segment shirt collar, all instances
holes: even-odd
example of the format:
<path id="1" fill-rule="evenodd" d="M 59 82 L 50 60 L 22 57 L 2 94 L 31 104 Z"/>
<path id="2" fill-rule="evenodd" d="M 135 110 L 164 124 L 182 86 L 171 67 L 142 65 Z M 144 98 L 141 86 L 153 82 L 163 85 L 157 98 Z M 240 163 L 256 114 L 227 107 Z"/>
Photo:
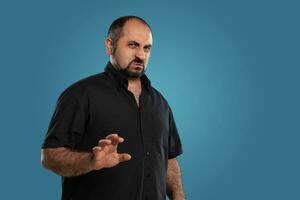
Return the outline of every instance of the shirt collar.
<path id="1" fill-rule="evenodd" d="M 121 73 L 116 69 L 113 66 L 109 61 L 105 68 L 105 72 L 115 81 L 120 88 L 123 87 L 127 89 L 128 85 L 128 81 L 126 77 L 126 76 Z M 151 83 L 147 76 L 145 74 L 140 78 L 142 83 L 143 88 L 144 88 L 148 91 L 149 91 L 151 87 Z"/>

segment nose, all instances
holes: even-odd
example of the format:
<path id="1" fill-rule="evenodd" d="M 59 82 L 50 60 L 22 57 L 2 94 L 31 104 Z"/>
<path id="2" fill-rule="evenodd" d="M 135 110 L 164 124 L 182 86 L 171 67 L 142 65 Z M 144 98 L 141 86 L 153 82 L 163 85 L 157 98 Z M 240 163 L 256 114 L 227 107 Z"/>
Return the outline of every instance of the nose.
<path id="1" fill-rule="evenodd" d="M 142 60 L 144 60 L 146 57 L 146 53 L 143 48 L 138 48 L 136 53 L 136 57 L 137 57 Z"/>

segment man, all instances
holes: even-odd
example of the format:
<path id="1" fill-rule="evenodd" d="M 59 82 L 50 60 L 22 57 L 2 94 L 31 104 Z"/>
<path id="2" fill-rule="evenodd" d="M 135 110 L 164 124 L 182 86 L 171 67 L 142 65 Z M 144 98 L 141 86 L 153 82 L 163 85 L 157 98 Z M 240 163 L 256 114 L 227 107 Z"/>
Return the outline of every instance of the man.
<path id="1" fill-rule="evenodd" d="M 106 67 L 104 72 L 79 81 L 65 90 L 59 98 L 55 112 L 51 120 L 46 138 L 42 148 L 42 163 L 44 167 L 53 171 L 62 176 L 62 200 L 145 200 L 161 200 L 166 198 L 166 193 L 172 200 L 185 200 L 181 179 L 180 169 L 176 157 L 182 153 L 182 149 L 180 140 L 173 117 L 172 112 L 167 102 L 159 92 L 151 86 L 150 81 L 144 73 L 146 69 L 152 45 L 152 32 L 149 25 L 141 18 L 134 16 L 125 16 L 115 20 L 110 27 L 105 44 L 110 60 Z"/>

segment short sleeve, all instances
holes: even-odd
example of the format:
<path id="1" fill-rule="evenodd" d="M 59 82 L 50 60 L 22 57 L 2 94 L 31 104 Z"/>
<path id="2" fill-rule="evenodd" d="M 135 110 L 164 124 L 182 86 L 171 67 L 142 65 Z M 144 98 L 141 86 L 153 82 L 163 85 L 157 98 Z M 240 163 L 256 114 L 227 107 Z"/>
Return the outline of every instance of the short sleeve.
<path id="1" fill-rule="evenodd" d="M 171 159 L 176 157 L 181 154 L 182 154 L 183 150 L 182 151 L 182 146 L 180 138 L 178 132 L 173 115 L 171 110 L 170 109 L 169 124 L 169 145 L 168 149 L 169 151 L 168 155 L 168 159 Z"/>
<path id="2" fill-rule="evenodd" d="M 85 130 L 87 114 L 85 107 L 86 101 L 84 96 L 80 90 L 77 90 L 68 88 L 61 94 L 59 98 L 48 129 L 45 140 L 41 148 L 49 148 L 64 147 L 75 148 L 76 143 Z"/>

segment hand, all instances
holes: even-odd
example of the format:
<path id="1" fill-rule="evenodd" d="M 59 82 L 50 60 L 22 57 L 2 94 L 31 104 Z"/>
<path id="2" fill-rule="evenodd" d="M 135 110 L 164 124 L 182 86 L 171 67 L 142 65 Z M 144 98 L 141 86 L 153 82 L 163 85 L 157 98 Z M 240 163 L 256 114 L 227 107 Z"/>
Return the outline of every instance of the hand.
<path id="1" fill-rule="evenodd" d="M 123 142 L 124 140 L 123 138 L 118 136 L 118 134 L 109 134 L 105 139 L 102 139 L 98 142 L 98 146 L 93 147 L 93 153 L 91 162 L 93 171 L 94 170 L 98 170 L 104 168 L 109 168 L 115 166 L 121 162 L 127 161 L 131 159 L 131 155 L 126 153 L 120 153 L 120 155 L 117 151 L 118 144 Z"/>

